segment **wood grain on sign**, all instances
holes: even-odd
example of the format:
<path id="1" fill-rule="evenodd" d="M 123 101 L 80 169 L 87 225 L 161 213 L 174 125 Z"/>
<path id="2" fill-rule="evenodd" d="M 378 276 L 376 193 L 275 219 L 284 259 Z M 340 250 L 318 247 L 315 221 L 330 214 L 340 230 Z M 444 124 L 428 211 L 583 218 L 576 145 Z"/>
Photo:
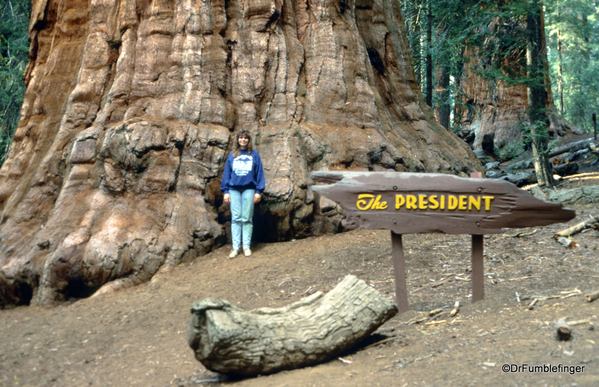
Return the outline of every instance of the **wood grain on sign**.
<path id="1" fill-rule="evenodd" d="M 311 172 L 311 178 L 318 183 L 330 183 L 326 185 L 314 185 L 313 190 L 340 204 L 344 211 L 346 228 L 387 229 L 399 234 L 440 232 L 439 233 L 481 235 L 486 234 L 501 233 L 503 228 L 519 228 L 545 225 L 568 221 L 575 217 L 575 212 L 557 203 L 551 203 L 537 199 L 531 194 L 506 181 L 497 180 L 466 178 L 450 175 L 425 173 L 381 172 Z"/>

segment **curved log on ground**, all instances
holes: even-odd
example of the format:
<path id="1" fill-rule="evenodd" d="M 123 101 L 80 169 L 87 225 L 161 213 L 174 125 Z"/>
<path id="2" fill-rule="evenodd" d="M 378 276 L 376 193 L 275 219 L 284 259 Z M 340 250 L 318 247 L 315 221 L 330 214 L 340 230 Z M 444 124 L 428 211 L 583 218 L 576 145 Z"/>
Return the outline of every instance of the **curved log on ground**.
<path id="1" fill-rule="evenodd" d="M 194 350 L 196 359 L 210 370 L 221 373 L 248 376 L 271 373 L 286 369 L 292 369 L 327 361 L 360 342 L 397 313 L 398 309 L 395 303 L 385 298 L 363 281 L 349 275 L 327 294 L 318 292 L 284 308 L 264 308 L 246 311 L 222 300 L 206 299 L 194 304 L 191 310 L 193 317 L 188 330 L 189 345 Z"/>

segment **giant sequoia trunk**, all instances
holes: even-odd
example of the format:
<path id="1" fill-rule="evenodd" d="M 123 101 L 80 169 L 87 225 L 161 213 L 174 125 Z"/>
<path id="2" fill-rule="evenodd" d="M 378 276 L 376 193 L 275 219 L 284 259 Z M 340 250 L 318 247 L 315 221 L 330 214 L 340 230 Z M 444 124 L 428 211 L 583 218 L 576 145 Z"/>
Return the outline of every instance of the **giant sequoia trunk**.
<path id="1" fill-rule="evenodd" d="M 486 134 L 494 133 L 495 144 L 499 147 L 514 146 L 525 139 L 525 134 L 529 132 L 529 114 L 528 87 L 523 83 L 512 85 L 501 79 L 491 79 L 480 75 L 494 65 L 493 61 L 499 59 L 488 57 L 480 53 L 485 51 L 470 46 L 465 53 L 466 62 L 462 80 L 463 101 L 464 109 L 458 113 L 461 127 L 465 127 L 466 131 L 474 134 L 473 148 L 481 150 L 483 138 Z M 579 130 L 559 116 L 556 109 L 551 91 L 546 50 L 542 49 L 543 58 L 538 58 L 544 65 L 546 98 L 543 105 L 549 121 L 548 131 L 553 138 L 564 136 L 568 131 Z M 511 51 L 509 55 L 501 59 L 500 68 L 513 73 L 512 79 L 526 76 L 526 47 L 524 43 L 519 50 Z M 513 34 L 516 40 L 526 36 L 522 33 L 526 30 L 526 21 L 522 20 L 519 25 L 511 25 L 507 27 L 495 20 L 488 28 L 496 34 Z M 539 36 L 541 46 L 546 47 L 544 23 Z M 541 10 L 541 21 L 544 14 Z M 495 39 L 492 35 L 489 40 Z"/>
<path id="2" fill-rule="evenodd" d="M 218 189 L 220 174 L 235 131 L 242 128 L 252 131 L 263 160 L 267 185 L 257 216 L 257 237 L 274 241 L 334 230 L 341 218 L 334 210 L 323 213 L 310 188 L 309 171 L 335 169 L 423 171 L 465 174 L 482 168 L 462 141 L 435 123 L 417 87 L 398 3 L 390 0 L 325 1 L 307 0 L 141 0 L 34 0 L 30 26 L 31 60 L 26 73 L 27 89 L 20 122 L 8 159 L 0 171 L 0 305 L 35 303 L 42 304 L 91 294 L 110 281 L 109 289 L 146 281 L 160 269 L 194 257 L 226 241 L 226 211 Z"/>

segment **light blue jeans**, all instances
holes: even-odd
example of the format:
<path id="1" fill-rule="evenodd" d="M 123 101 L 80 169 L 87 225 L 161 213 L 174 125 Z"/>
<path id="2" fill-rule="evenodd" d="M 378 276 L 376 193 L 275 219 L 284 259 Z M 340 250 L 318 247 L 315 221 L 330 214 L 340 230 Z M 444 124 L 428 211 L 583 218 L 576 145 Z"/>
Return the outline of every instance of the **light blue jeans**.
<path id="1" fill-rule="evenodd" d="M 243 235 L 243 249 L 249 249 L 253 230 L 253 225 L 252 221 L 254 209 L 254 200 L 255 190 L 251 189 L 247 189 L 243 191 L 229 190 L 231 202 L 230 206 L 232 217 L 231 227 L 232 237 L 232 243 L 233 249 L 239 249 Z"/>

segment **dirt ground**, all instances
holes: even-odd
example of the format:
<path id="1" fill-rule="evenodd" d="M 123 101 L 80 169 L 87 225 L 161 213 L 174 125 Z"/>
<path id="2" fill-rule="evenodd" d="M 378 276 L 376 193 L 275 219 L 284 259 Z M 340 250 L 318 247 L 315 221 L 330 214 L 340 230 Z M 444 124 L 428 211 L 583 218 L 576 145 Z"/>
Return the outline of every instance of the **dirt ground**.
<path id="1" fill-rule="evenodd" d="M 472 237 L 465 235 L 420 234 L 404 236 L 410 311 L 396 316 L 385 324 L 362 345 L 324 364 L 247 379 L 232 379 L 206 370 L 194 357 L 187 343 L 187 327 L 191 319 L 190 306 L 205 297 L 225 299 L 245 309 L 284 306 L 316 291 L 328 292 L 346 275 L 352 274 L 366 281 L 387 297 L 395 298 L 389 231 L 360 230 L 275 244 L 258 244 L 250 258 L 226 259 L 230 246 L 225 246 L 192 262 L 160 274 L 148 284 L 93 298 L 75 300 L 52 308 L 26 307 L 0 311 L 0 385 L 5 386 L 293 386 L 428 386 L 451 385 L 562 386 L 599 386 L 599 301 L 587 302 L 585 294 L 599 289 L 599 231 L 590 228 L 572 237 L 578 245 L 565 248 L 553 239 L 554 233 L 599 213 L 599 205 L 574 206 L 578 216 L 567 224 L 517 230 L 511 229 L 502 234 L 485 236 L 485 300 L 471 304 L 470 259 Z M 578 322 L 569 341 L 561 341 L 556 338 L 555 322 L 562 318 Z M 443 308 L 444 314 L 413 324 L 436 308 Z M 599 184 L 574 178 L 564 185 Z M 462 305 L 456 316 L 450 317 L 449 312 L 457 300 Z M 539 301 L 530 309 L 532 297 L 557 296 Z M 544 365 L 560 367 L 558 372 L 542 372 Z"/>

